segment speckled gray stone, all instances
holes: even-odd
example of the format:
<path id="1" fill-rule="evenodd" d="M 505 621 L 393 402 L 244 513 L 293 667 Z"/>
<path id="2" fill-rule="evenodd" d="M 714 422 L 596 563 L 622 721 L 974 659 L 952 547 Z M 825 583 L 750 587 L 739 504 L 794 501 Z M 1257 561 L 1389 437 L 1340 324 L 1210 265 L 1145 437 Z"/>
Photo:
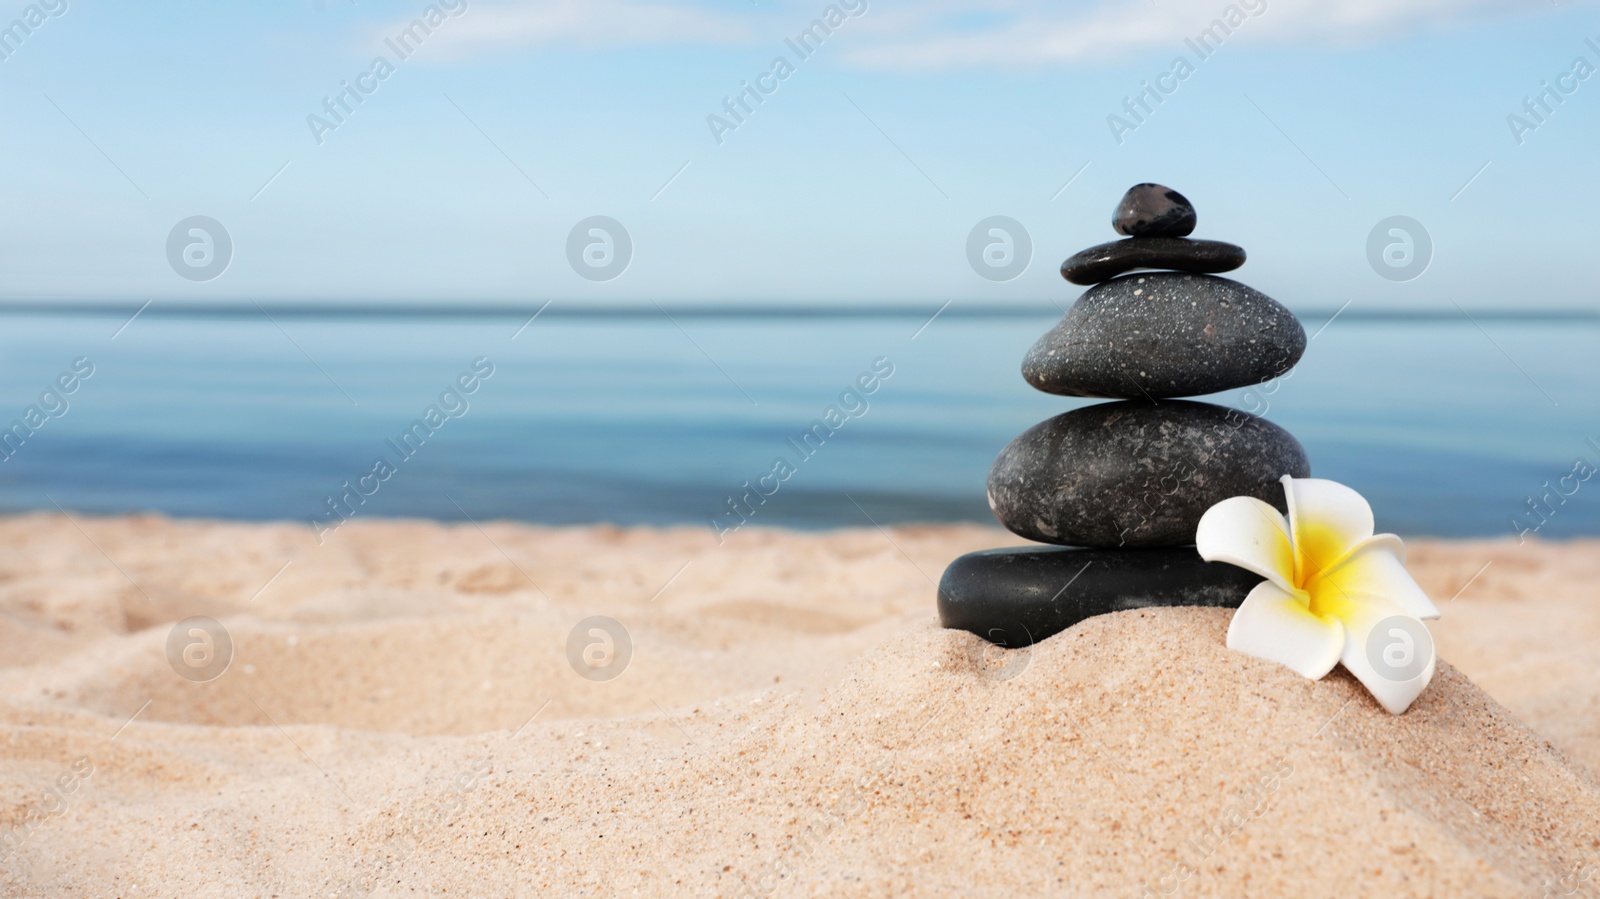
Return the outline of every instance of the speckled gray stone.
<path id="1" fill-rule="evenodd" d="M 1302 326 L 1289 310 L 1262 293 L 1234 280 L 1190 273 L 1158 272 L 1123 275 L 1090 288 L 1054 327 L 1036 342 L 1023 360 L 1022 373 L 1027 382 L 1043 392 L 1072 396 L 1156 399 L 1207 394 L 1260 383 L 1287 372 L 1303 354 L 1306 338 Z"/>
<path id="2" fill-rule="evenodd" d="M 1292 435 L 1266 420 L 1234 409 L 1187 401 L 1125 401 L 1090 405 L 1046 420 L 1020 435 L 999 454 L 988 476 L 988 503 L 1000 523 L 1019 536 L 1045 543 L 1095 547 L 1175 546 L 1193 543 L 1199 518 L 1213 505 L 1232 496 L 1255 496 L 1285 511 L 1281 476 L 1308 477 L 1311 469 L 1304 450 Z"/>
<path id="3" fill-rule="evenodd" d="M 1199 273 L 1219 273 L 1237 269 L 1245 262 L 1246 254 L 1243 248 L 1227 242 L 1179 238 L 1129 238 L 1090 247 L 1075 254 L 1062 263 L 1061 275 L 1071 283 L 1086 285 L 1096 284 L 1137 268 L 1167 269 Z"/>
<path id="4" fill-rule="evenodd" d="M 1126 192 L 1114 212 L 1113 227 L 1119 234 L 1142 237 L 1185 237 L 1193 232 L 1197 223 L 1197 214 L 1192 204 L 1180 193 L 1162 185 L 1151 183 L 1142 183 L 1134 186 Z"/>

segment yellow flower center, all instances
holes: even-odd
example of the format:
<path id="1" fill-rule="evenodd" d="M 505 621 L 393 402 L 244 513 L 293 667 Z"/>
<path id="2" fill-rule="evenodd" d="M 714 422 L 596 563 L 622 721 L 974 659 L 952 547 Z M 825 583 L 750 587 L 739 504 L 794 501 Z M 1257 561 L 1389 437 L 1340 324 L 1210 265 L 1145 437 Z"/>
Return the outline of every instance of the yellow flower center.
<path id="1" fill-rule="evenodd" d="M 1304 589 L 1323 571 L 1327 570 L 1342 560 L 1348 549 L 1342 536 L 1333 529 L 1301 516 L 1295 523 L 1293 538 L 1295 562 L 1294 580 L 1297 587 Z"/>

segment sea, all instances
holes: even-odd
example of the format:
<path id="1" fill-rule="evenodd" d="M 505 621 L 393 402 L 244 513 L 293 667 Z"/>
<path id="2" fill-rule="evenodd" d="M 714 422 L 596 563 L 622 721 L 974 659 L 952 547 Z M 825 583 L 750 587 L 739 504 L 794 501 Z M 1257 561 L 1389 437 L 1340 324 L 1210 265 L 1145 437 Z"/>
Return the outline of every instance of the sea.
<path id="1" fill-rule="evenodd" d="M 751 524 L 805 529 L 992 521 L 983 490 L 990 462 L 1012 438 L 1039 421 L 1092 401 L 1041 395 L 1020 378 L 1020 359 L 1061 310 L 980 306 L 737 309 L 665 304 L 598 310 L 555 302 L 516 308 L 374 308 L 252 303 L 216 309 L 162 303 L 0 311 L 0 424 L 13 423 L 0 447 L 0 512 L 62 511 L 75 515 L 154 513 L 174 517 L 305 523 L 400 517 L 551 524 L 692 525 L 715 531 L 752 487 L 777 488 L 748 515 Z M 1371 500 L 1381 531 L 1448 537 L 1538 536 L 1553 539 L 1600 534 L 1600 479 L 1581 474 L 1600 462 L 1600 317 L 1503 313 L 1377 314 L 1351 310 L 1301 316 L 1311 340 L 1301 364 L 1276 381 L 1203 399 L 1264 415 L 1301 439 L 1316 475 L 1348 483 Z"/>

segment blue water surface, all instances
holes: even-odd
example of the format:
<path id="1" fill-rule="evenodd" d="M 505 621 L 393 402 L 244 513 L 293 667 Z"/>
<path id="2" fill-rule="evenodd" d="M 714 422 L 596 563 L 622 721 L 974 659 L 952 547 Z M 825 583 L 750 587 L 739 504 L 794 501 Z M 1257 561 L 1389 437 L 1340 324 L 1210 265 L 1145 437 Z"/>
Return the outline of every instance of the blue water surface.
<path id="1" fill-rule="evenodd" d="M 763 524 L 813 528 L 909 522 L 992 521 L 983 497 L 987 467 L 1003 445 L 1034 422 L 1085 403 L 1036 393 L 1018 375 L 1021 355 L 1059 314 L 929 317 L 927 313 L 870 317 L 542 316 L 524 327 L 529 312 L 458 317 L 256 315 L 217 317 L 83 313 L 0 315 L 0 423 L 24 416 L 31 404 L 57 410 L 0 463 L 0 512 L 53 509 L 99 514 L 142 512 L 233 519 L 328 520 L 328 501 L 385 459 L 394 469 L 353 515 L 532 521 L 536 523 L 705 524 L 782 458 L 796 468 L 753 519 Z M 1314 337 L 1300 366 L 1278 384 L 1207 398 L 1263 413 L 1301 438 L 1317 475 L 1348 482 L 1372 500 L 1381 528 L 1411 535 L 1504 535 L 1517 514 L 1527 524 L 1526 498 L 1570 472 L 1579 457 L 1600 465 L 1599 325 L 1593 321 L 1384 320 L 1353 316 L 1305 322 Z M 407 459 L 388 446 L 482 356 L 494 371 L 445 422 Z M 1556 538 L 1600 533 L 1600 478 L 1582 483 L 1538 532 Z M 807 459 L 792 445 L 832 404 L 857 412 Z M 95 367 L 61 408 L 39 395 L 83 356 Z M 861 404 L 842 394 L 877 361 L 892 372 Z"/>

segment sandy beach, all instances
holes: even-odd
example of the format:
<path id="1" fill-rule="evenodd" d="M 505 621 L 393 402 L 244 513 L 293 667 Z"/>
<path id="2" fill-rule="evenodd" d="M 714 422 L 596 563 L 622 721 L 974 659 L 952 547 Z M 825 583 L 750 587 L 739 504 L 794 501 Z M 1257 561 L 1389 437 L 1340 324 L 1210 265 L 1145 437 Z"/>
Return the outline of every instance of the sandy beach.
<path id="1" fill-rule="evenodd" d="M 1527 896 L 1600 892 L 1600 542 L 1410 541 L 1410 569 L 1445 613 L 1433 628 L 1444 664 L 1408 715 L 1392 717 L 1341 671 L 1318 683 L 1223 648 L 1227 610 L 1182 608 L 1125 612 L 1090 620 L 1023 653 L 997 653 L 973 636 L 937 627 L 933 582 L 958 553 L 1018 542 L 1000 530 L 966 525 L 797 533 L 747 528 L 719 547 L 708 530 L 354 521 L 320 547 L 305 526 L 42 515 L 0 520 L 0 739 L 7 762 L 0 776 L 0 892 L 7 896 L 1084 895 L 1264 895 Z M 174 624 L 193 615 L 220 620 L 233 646 L 227 671 L 207 683 L 180 677 L 167 651 Z M 609 616 L 625 626 L 632 657 L 614 680 L 585 679 L 569 660 L 569 633 L 588 616 Z"/>

